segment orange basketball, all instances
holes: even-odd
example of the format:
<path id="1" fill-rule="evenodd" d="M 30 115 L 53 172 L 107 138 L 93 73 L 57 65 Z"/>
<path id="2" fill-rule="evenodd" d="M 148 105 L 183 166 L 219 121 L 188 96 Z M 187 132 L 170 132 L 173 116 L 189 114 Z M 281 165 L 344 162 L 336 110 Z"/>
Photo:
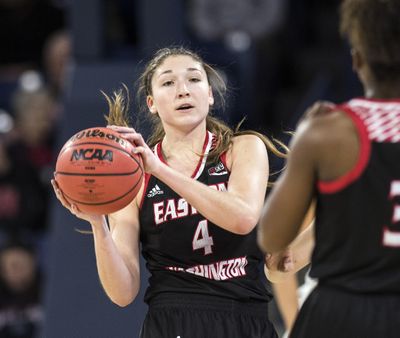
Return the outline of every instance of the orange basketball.
<path id="1" fill-rule="evenodd" d="M 134 146 L 110 128 L 96 127 L 83 130 L 77 133 L 68 140 L 59 153 L 56 164 L 55 178 L 66 199 L 71 203 L 75 203 L 82 212 L 94 214 L 108 214 L 121 209 L 130 203 L 137 194 L 141 186 L 144 174 L 142 161 L 140 155 L 133 153 Z"/>

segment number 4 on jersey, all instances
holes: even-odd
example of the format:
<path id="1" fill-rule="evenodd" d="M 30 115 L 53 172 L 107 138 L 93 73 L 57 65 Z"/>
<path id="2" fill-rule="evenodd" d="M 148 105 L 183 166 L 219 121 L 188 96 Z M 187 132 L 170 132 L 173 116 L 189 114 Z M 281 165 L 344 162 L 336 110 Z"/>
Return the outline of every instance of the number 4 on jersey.
<path id="1" fill-rule="evenodd" d="M 204 249 L 204 255 L 212 254 L 213 238 L 209 235 L 208 228 L 208 224 L 207 220 L 203 220 L 198 223 L 198 224 L 197 228 L 196 228 L 192 243 L 193 249 L 193 250 Z"/>

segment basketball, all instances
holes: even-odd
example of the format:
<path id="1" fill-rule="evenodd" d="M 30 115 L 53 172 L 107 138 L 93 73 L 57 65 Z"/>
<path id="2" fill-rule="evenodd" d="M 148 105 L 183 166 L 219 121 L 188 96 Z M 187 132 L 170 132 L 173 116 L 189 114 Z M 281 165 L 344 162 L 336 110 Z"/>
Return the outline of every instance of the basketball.
<path id="1" fill-rule="evenodd" d="M 102 127 L 96 127 L 83 130 L 72 136 L 61 149 L 56 162 L 55 179 L 67 200 L 71 203 L 76 204 L 80 211 L 92 214 L 108 214 L 121 209 L 130 203 L 137 194 L 141 186 L 144 174 L 142 161 L 140 155 L 133 153 L 134 146 L 128 141 L 123 138 L 116 132 L 110 129 Z"/>

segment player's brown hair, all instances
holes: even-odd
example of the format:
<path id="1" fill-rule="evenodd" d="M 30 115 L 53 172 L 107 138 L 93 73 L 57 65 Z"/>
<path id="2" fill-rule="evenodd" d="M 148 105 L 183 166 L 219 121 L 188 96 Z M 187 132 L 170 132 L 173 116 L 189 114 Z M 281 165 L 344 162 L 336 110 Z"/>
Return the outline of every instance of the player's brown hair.
<path id="1" fill-rule="evenodd" d="M 341 5 L 340 12 L 341 17 L 340 26 L 341 33 L 348 38 L 353 47 L 359 48 L 366 61 L 370 68 L 375 80 L 386 82 L 400 82 L 400 0 L 344 0 Z"/>
<path id="2" fill-rule="evenodd" d="M 183 47 L 161 48 L 148 63 L 139 79 L 139 84 L 137 94 L 137 98 L 140 110 L 147 112 L 146 97 L 152 94 L 152 78 L 157 68 L 163 63 L 165 59 L 171 56 L 179 56 L 184 55 L 189 56 L 201 64 L 206 73 L 208 81 L 212 89 L 216 104 L 223 108 L 225 104 L 226 85 L 222 78 L 214 68 L 203 61 L 199 55 Z M 206 119 L 206 129 L 216 135 L 217 139 L 216 145 L 212 150 L 208 156 L 208 162 L 214 161 L 231 146 L 233 137 L 245 134 L 252 134 L 258 136 L 265 144 L 268 150 L 277 156 L 282 158 L 286 157 L 287 150 L 286 146 L 279 141 L 274 139 L 273 141 L 264 135 L 254 130 L 239 130 L 240 123 L 236 129 L 231 128 L 221 120 L 213 116 L 211 110 Z M 105 95 L 109 105 L 109 113 L 106 119 L 109 124 L 122 125 L 128 125 L 128 112 L 126 98 L 122 90 L 113 93 L 111 98 Z M 158 114 L 151 114 L 152 132 L 147 142 L 150 147 L 152 147 L 163 139 L 165 133 L 160 119 Z M 280 147 L 283 151 L 279 150 Z"/>

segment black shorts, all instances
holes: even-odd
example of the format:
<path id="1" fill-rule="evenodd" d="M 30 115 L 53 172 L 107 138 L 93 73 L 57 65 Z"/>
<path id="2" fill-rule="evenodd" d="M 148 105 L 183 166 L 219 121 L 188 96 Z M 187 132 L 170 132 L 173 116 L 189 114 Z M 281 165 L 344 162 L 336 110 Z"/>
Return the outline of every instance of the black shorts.
<path id="1" fill-rule="evenodd" d="M 254 303 L 243 303 L 232 300 L 204 295 L 190 294 L 169 294 L 160 295 L 149 303 L 149 309 L 142 327 L 140 338 L 206 338 L 210 337 L 227 338 L 278 338 L 277 334 L 272 324 L 268 318 L 268 303 L 252 302 Z"/>
<path id="2" fill-rule="evenodd" d="M 400 337 L 400 295 L 366 294 L 357 294 L 331 288 L 324 286 L 318 286 L 309 296 L 303 305 L 297 318 L 289 338 L 396 338 Z"/>

